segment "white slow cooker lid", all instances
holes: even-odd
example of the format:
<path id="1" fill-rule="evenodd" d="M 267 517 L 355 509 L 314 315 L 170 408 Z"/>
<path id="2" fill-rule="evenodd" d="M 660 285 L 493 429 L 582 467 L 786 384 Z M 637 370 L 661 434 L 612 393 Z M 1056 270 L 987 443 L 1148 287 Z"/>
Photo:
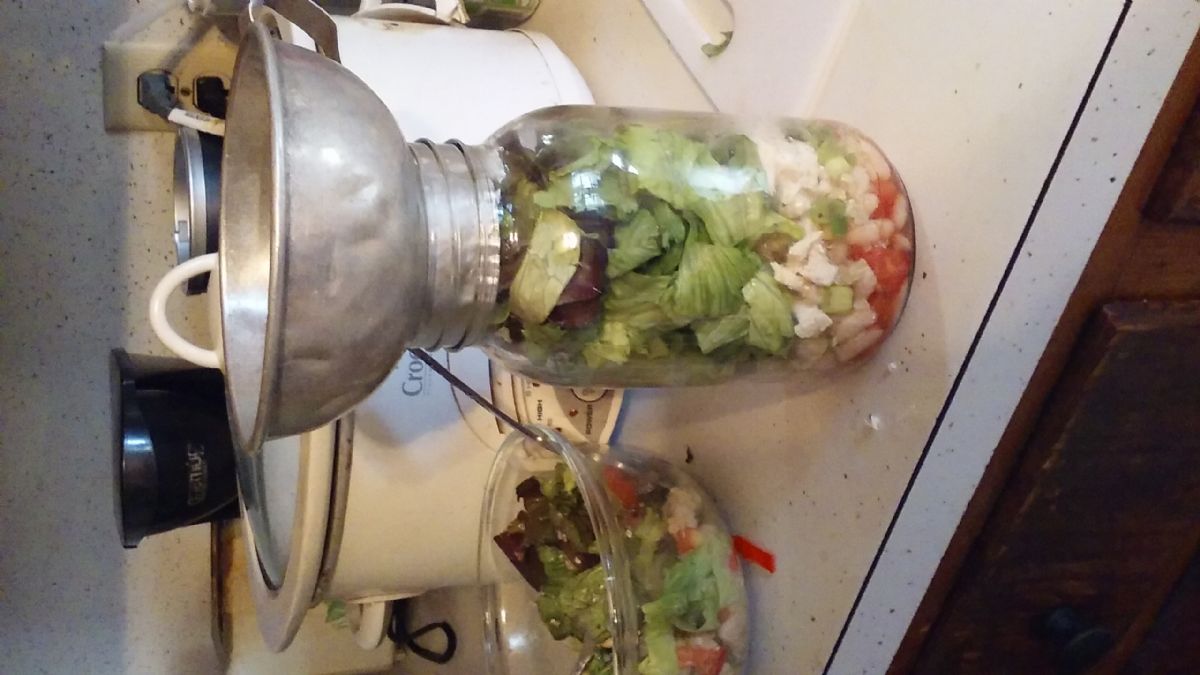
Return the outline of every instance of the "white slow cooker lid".
<path id="1" fill-rule="evenodd" d="M 302 435 L 270 441 L 263 446 L 261 481 L 258 494 L 263 495 L 261 529 L 244 517 L 248 553 L 252 562 L 251 586 L 261 632 L 268 647 L 276 651 L 287 649 L 307 613 L 318 597 L 341 552 L 340 511 L 346 507 L 345 497 L 337 498 L 338 484 L 350 482 L 349 467 L 355 439 L 369 443 L 356 431 L 352 413 L 338 422 Z M 447 390 L 435 398 L 448 418 L 423 409 L 421 415 L 399 415 L 382 421 L 406 426 L 403 436 L 423 434 L 422 425 L 438 428 L 449 420 L 480 440 L 484 447 L 496 447 L 504 437 L 492 416 L 471 401 L 458 402 L 450 393 L 448 385 L 439 381 L 424 384 Z M 482 351 L 468 350 L 449 360 L 443 352 L 436 355 L 457 375 L 482 392 L 488 391 L 488 359 Z M 405 391 L 413 375 L 402 367 L 391 374 L 379 391 L 360 406 L 373 412 L 368 418 L 380 421 L 380 405 L 395 405 L 394 390 Z M 431 372 L 424 372 L 421 379 L 438 377 Z"/>
<path id="2" fill-rule="evenodd" d="M 243 509 L 252 593 L 260 629 L 267 647 L 280 652 L 290 644 L 313 602 L 322 567 L 333 487 L 338 433 L 342 423 L 338 421 L 302 435 L 269 441 L 262 446 L 263 460 L 259 495 L 263 495 L 261 529 L 257 531 Z"/>
<path id="3" fill-rule="evenodd" d="M 263 506 L 265 530 L 259 533 L 263 536 L 258 541 L 259 560 L 265 576 L 274 587 L 282 583 L 290 553 L 296 510 L 296 495 L 292 490 L 266 490 Z M 302 445 L 313 440 L 311 436 L 307 438 L 290 437 L 266 444 L 263 449 L 263 474 L 269 476 L 269 485 L 299 485 L 301 478 L 301 459 Z"/>

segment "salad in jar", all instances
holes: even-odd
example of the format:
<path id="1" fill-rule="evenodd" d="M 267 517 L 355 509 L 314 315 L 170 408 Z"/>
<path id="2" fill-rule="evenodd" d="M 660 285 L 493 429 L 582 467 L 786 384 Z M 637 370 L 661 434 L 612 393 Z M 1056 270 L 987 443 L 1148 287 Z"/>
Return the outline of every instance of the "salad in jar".
<path id="1" fill-rule="evenodd" d="M 503 163 L 499 300 L 494 347 L 525 360 L 523 371 L 545 381 L 627 386 L 708 383 L 770 363 L 772 371 L 826 370 L 861 359 L 877 347 L 896 323 L 906 299 L 913 266 L 913 224 L 908 198 L 899 177 L 873 142 L 852 128 L 833 122 L 786 122 L 743 134 L 722 117 L 603 110 L 590 114 L 574 108 L 560 120 L 550 108 L 497 135 Z"/>
<path id="2" fill-rule="evenodd" d="M 671 469 L 646 463 L 597 463 L 607 502 L 615 508 L 615 532 L 600 528 L 600 537 L 618 537 L 624 554 L 618 575 L 628 578 L 636 604 L 637 672 L 643 675 L 734 675 L 740 672 L 747 650 L 747 605 L 741 570 L 732 542 L 713 506 L 694 484 L 671 473 Z M 560 462 L 551 470 L 532 475 L 515 487 L 522 510 L 493 541 L 536 593 L 536 608 L 542 622 L 554 640 L 571 641 L 580 649 L 580 672 L 596 675 L 614 672 L 614 640 L 609 580 L 601 558 L 601 546 L 581 489 L 566 463 Z"/>

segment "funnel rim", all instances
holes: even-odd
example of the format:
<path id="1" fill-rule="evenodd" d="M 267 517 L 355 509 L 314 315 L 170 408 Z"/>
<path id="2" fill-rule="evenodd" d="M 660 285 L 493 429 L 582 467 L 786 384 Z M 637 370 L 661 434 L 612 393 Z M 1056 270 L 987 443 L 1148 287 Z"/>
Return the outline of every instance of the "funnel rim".
<path id="1" fill-rule="evenodd" d="M 266 183 L 263 191 L 270 195 L 263 203 L 265 210 L 264 227 L 254 223 L 230 223 L 231 215 L 241 211 L 225 203 L 226 190 L 222 190 L 220 265 L 220 296 L 222 324 L 229 324 L 228 318 L 234 313 L 234 294 L 246 292 L 230 274 L 241 262 L 231 262 L 230 246 L 225 243 L 235 228 L 261 227 L 269 233 L 269 245 L 257 254 L 267 261 L 266 287 L 262 299 L 265 316 L 261 331 L 261 360 L 257 365 L 257 376 L 245 372 L 253 369 L 254 358 L 230 362 L 229 356 L 240 352 L 231 342 L 232 331 L 222 331 L 221 340 L 226 362 L 226 389 L 231 429 L 239 453 L 250 456 L 256 455 L 266 438 L 278 396 L 279 358 L 282 336 L 282 309 L 283 271 L 286 267 L 286 250 L 282 245 L 284 222 L 288 197 L 281 188 L 286 171 L 282 137 L 283 111 L 280 96 L 282 80 L 274 39 L 261 21 L 249 25 L 238 54 L 232 80 L 237 83 L 240 76 L 257 78 L 257 74 L 246 74 L 251 62 L 261 68 L 261 82 L 241 82 L 258 87 L 232 87 L 229 109 L 231 120 L 239 109 L 237 102 L 239 94 L 263 97 L 266 114 L 261 132 L 265 135 L 269 170 L 260 174 Z M 230 166 L 230 157 L 239 151 L 236 144 L 226 143 L 223 155 L 223 166 Z M 253 408 L 244 403 L 247 398 L 255 398 Z M 254 413 L 249 421 L 243 413 L 250 411 Z"/>

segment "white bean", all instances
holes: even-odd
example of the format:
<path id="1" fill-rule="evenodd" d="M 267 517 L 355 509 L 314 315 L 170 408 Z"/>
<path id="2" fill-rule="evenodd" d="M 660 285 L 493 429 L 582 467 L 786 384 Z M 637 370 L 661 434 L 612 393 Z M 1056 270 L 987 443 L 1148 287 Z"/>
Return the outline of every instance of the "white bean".
<path id="1" fill-rule="evenodd" d="M 747 641 L 748 627 L 746 613 L 743 609 L 736 607 L 729 607 L 729 614 L 725 620 L 718 628 L 717 637 L 726 647 L 735 653 L 740 654 L 744 651 Z"/>
<path id="2" fill-rule="evenodd" d="M 819 305 L 822 299 L 823 295 L 819 287 L 814 284 L 805 281 L 802 286 L 796 291 L 801 300 L 810 304 Z"/>
<path id="3" fill-rule="evenodd" d="M 896 197 L 894 204 L 892 217 L 896 224 L 898 230 L 902 230 L 907 226 L 909 217 L 909 204 L 907 199 L 902 193 Z"/>
<path id="4" fill-rule="evenodd" d="M 790 267 L 773 262 L 770 263 L 773 273 L 773 277 L 777 282 L 798 293 L 801 292 L 808 283 L 799 273 Z"/>
<path id="5" fill-rule="evenodd" d="M 868 265 L 865 272 L 853 285 L 854 293 L 856 301 L 868 298 L 875 291 L 877 284 L 877 278 L 871 268 Z"/>
<path id="6" fill-rule="evenodd" d="M 846 236 L 846 242 L 852 245 L 863 246 L 870 246 L 880 239 L 881 234 L 879 226 L 877 221 L 869 221 L 862 225 L 849 229 Z"/>
<path id="7" fill-rule="evenodd" d="M 860 139 L 858 145 L 858 152 L 856 153 L 859 159 L 864 162 L 869 173 L 881 180 L 885 180 L 890 178 L 892 174 L 890 165 L 873 143 L 865 139 Z"/>
<path id="8" fill-rule="evenodd" d="M 868 171 L 861 166 L 856 166 L 845 178 L 844 182 L 850 192 L 856 195 L 861 195 L 868 192 L 871 184 L 871 179 Z"/>
<path id="9" fill-rule="evenodd" d="M 818 338 L 801 339 L 796 341 L 792 351 L 794 357 L 806 364 L 814 363 L 824 355 L 829 349 L 830 343 L 827 338 L 817 337 Z"/>
<path id="10" fill-rule="evenodd" d="M 846 264 L 849 254 L 849 249 L 847 244 L 842 241 L 833 241 L 827 245 L 828 256 L 830 260 L 840 266 Z"/>
<path id="11" fill-rule="evenodd" d="M 834 328 L 833 337 L 835 349 L 841 344 L 849 341 L 874 323 L 876 318 L 874 313 L 869 307 L 865 309 L 859 309 L 842 318 Z"/>
<path id="12" fill-rule="evenodd" d="M 811 199 L 802 191 L 798 191 L 792 196 L 786 200 L 781 199 L 782 209 L 783 214 L 789 218 L 796 219 L 802 218 L 811 208 Z"/>
<path id="13" fill-rule="evenodd" d="M 883 336 L 884 330 L 877 328 L 874 328 L 861 332 L 849 340 L 835 347 L 835 353 L 838 359 L 843 362 L 851 360 L 859 355 L 876 343 Z"/>
<path id="14" fill-rule="evenodd" d="M 878 196 L 872 192 L 865 192 L 858 200 L 868 219 L 869 219 L 871 214 L 878 208 L 879 202 Z"/>

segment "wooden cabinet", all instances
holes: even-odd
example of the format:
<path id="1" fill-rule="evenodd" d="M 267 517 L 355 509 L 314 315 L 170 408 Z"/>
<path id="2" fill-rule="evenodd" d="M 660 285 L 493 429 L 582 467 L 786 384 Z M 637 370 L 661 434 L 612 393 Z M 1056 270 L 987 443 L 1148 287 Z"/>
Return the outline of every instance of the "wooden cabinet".
<path id="1" fill-rule="evenodd" d="M 928 637 L 914 670 L 921 673 L 1076 672 L 1093 663 L 1110 672 L 1135 652 L 1200 543 L 1200 303 L 1129 302 L 1106 305 L 1084 337 L 1034 433 L 1018 471 L 1003 492 Z M 1074 611 L 1076 628 L 1048 636 L 1045 623 L 1056 609 Z"/>
<path id="2" fill-rule="evenodd" d="M 1197 639 L 1200 634 L 1200 554 L 1197 554 L 1168 596 L 1149 631 L 1123 670 L 1130 675 L 1194 674 L 1200 661 L 1200 643 Z"/>
<path id="3" fill-rule="evenodd" d="M 1200 106 L 1200 47 L 1194 45 L 1061 321 L 893 662 L 893 673 L 1200 673 Z"/>

